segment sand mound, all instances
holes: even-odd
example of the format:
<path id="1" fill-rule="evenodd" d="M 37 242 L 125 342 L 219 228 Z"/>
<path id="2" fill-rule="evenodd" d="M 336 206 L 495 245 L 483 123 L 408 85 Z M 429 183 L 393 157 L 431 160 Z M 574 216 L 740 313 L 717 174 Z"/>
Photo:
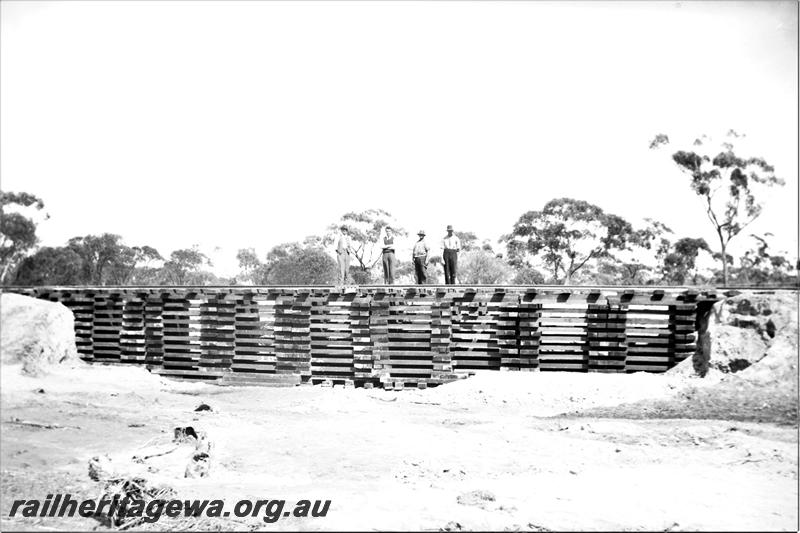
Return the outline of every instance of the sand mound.
<path id="1" fill-rule="evenodd" d="M 21 364 L 22 373 L 30 375 L 40 375 L 46 372 L 49 366 L 63 362 L 79 360 L 75 343 L 74 320 L 72 312 L 60 303 L 50 302 L 15 294 L 3 293 L 0 297 L 0 363 L 7 365 Z"/>

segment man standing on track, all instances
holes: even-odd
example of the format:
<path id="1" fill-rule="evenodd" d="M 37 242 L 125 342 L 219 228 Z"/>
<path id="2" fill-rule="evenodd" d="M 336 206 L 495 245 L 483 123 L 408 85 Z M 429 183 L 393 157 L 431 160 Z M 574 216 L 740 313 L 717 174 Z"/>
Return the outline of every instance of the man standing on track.
<path id="1" fill-rule="evenodd" d="M 412 257 L 415 272 L 416 282 L 418 284 L 425 284 L 427 279 L 426 266 L 427 268 L 427 256 L 430 250 L 424 240 L 425 236 L 424 230 L 420 230 L 418 233 L 419 239 L 415 244 L 413 248 Z"/>
<path id="2" fill-rule="evenodd" d="M 457 261 L 458 253 L 460 250 L 460 239 L 453 234 L 453 229 L 452 225 L 447 225 L 447 235 L 443 240 L 443 254 L 444 266 L 445 284 L 455 284 L 457 272 Z"/>
<path id="3" fill-rule="evenodd" d="M 338 275 L 338 285 L 342 285 L 346 284 L 350 260 L 351 247 L 348 228 L 343 224 L 340 228 L 340 234 L 337 243 L 337 259 L 339 268 Z"/>
<path id="4" fill-rule="evenodd" d="M 390 226 L 386 226 L 384 235 L 381 242 L 380 236 L 379 241 L 383 248 L 382 253 L 382 261 L 384 276 L 384 282 L 387 284 L 393 284 L 396 261 L 394 243 L 394 232 Z"/>

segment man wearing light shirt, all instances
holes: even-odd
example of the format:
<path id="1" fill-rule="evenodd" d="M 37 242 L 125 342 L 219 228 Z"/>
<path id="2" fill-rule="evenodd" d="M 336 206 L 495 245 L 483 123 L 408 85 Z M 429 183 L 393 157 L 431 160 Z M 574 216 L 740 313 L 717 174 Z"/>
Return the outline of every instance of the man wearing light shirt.
<path id="1" fill-rule="evenodd" d="M 392 228 L 388 226 L 386 226 L 379 236 L 378 241 L 382 248 L 382 262 L 384 274 L 384 282 L 387 284 L 393 284 L 396 261 L 395 253 L 394 232 Z"/>
<path id="2" fill-rule="evenodd" d="M 350 260 L 351 247 L 348 228 L 343 225 L 340 229 L 340 234 L 337 242 L 337 246 L 336 250 L 339 269 L 338 276 L 338 284 L 343 285 L 346 283 Z"/>
<path id="3" fill-rule="evenodd" d="M 442 240 L 445 281 L 446 284 L 455 284 L 457 269 L 457 259 L 461 244 L 459 238 L 454 235 L 452 225 L 447 225 L 447 236 Z"/>
<path id="4" fill-rule="evenodd" d="M 412 253 L 412 260 L 414 267 L 416 280 L 417 284 L 425 284 L 427 279 L 426 266 L 427 268 L 427 256 L 430 250 L 424 240 L 425 236 L 425 232 L 421 229 L 418 233 L 419 239 L 414 245 Z"/>

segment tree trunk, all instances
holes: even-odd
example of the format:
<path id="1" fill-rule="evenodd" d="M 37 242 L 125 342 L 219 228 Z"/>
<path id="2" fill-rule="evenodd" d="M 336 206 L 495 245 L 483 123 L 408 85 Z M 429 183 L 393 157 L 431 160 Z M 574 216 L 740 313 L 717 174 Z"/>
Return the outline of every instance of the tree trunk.
<path id="1" fill-rule="evenodd" d="M 10 268 L 10 262 L 9 262 L 2 266 L 2 273 L 0 273 L 0 284 L 5 284 L 6 278 L 7 275 Z"/>
<path id="2" fill-rule="evenodd" d="M 721 247 L 722 255 L 721 259 L 723 264 L 723 285 L 726 286 L 728 285 L 728 269 L 726 249 L 726 244 L 722 238 L 720 238 Z"/>
<path id="3" fill-rule="evenodd" d="M 574 262 L 574 257 L 570 257 L 570 262 L 569 267 L 564 269 L 565 271 L 565 276 L 563 281 L 563 285 L 569 285 L 571 280 L 571 276 L 575 273 L 573 269 L 575 261 Z"/>

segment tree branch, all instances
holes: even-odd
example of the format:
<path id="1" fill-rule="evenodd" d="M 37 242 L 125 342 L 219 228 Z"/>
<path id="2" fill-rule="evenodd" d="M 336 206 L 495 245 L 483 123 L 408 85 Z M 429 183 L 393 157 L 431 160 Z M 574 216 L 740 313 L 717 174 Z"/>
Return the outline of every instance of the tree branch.
<path id="1" fill-rule="evenodd" d="M 706 196 L 707 204 L 707 215 L 717 231 L 720 232 L 722 226 L 719 222 L 714 212 L 713 213 L 713 208 L 711 204 L 711 198 L 708 196 Z"/>
<path id="2" fill-rule="evenodd" d="M 572 270 L 571 271 L 570 276 L 572 275 L 585 265 L 587 261 L 593 257 L 594 257 L 595 253 L 597 251 L 596 249 L 591 251 L 587 257 L 576 267 Z M 570 267 L 571 268 L 574 263 L 575 262 L 573 262 Z"/>

